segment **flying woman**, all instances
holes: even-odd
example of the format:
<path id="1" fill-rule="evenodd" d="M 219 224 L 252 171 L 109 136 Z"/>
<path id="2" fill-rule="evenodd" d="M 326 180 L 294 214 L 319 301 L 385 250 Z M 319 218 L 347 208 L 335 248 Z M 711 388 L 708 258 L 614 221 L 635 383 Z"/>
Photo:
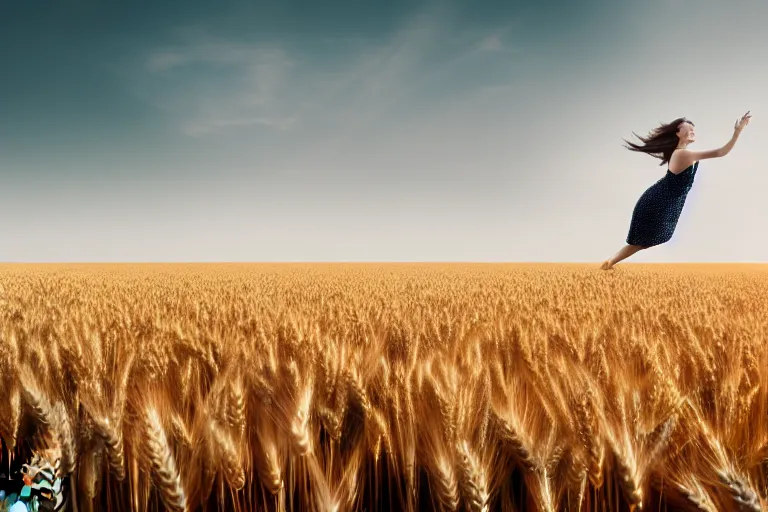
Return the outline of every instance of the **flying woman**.
<path id="1" fill-rule="evenodd" d="M 670 240 L 674 232 L 688 193 L 692 186 L 700 160 L 723 157 L 729 153 L 735 144 L 741 132 L 749 123 L 751 116 L 749 111 L 735 122 L 733 137 L 726 145 L 718 149 L 703 151 L 690 151 L 687 146 L 695 141 L 695 129 L 693 123 L 685 118 L 679 118 L 667 124 L 660 125 L 645 138 L 635 134 L 644 144 L 640 145 L 625 140 L 627 150 L 642 152 L 661 159 L 660 166 L 669 163 L 666 175 L 645 191 L 637 202 L 633 212 L 629 231 L 625 246 L 612 257 L 602 263 L 601 269 L 606 270 L 640 250 L 665 243 Z"/>

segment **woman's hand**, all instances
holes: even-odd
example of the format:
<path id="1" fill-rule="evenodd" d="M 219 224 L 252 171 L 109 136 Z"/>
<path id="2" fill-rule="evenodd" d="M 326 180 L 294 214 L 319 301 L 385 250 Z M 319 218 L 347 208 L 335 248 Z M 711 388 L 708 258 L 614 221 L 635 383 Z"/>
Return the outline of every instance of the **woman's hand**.
<path id="1" fill-rule="evenodd" d="M 746 114 L 736 121 L 734 128 L 735 132 L 740 132 L 748 125 L 751 118 L 751 117 L 749 110 Z"/>

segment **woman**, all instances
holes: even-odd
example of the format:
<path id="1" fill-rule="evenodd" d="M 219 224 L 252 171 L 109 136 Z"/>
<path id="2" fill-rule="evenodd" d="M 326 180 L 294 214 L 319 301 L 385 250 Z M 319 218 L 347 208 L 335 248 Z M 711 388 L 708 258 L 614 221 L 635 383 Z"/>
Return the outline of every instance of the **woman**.
<path id="1" fill-rule="evenodd" d="M 693 123 L 685 118 L 678 118 L 670 123 L 659 126 L 646 137 L 641 137 L 635 134 L 644 144 L 640 145 L 626 141 L 628 150 L 642 152 L 661 159 L 660 166 L 669 163 L 666 175 L 645 191 L 635 206 L 626 243 L 628 244 L 601 265 L 601 269 L 606 270 L 640 250 L 665 243 L 671 239 L 684 205 L 688 193 L 692 186 L 700 160 L 722 157 L 730 152 L 744 127 L 748 125 L 751 116 L 749 111 L 735 122 L 733 137 L 726 145 L 718 149 L 703 151 L 690 151 L 687 146 L 695 141 L 695 129 Z"/>

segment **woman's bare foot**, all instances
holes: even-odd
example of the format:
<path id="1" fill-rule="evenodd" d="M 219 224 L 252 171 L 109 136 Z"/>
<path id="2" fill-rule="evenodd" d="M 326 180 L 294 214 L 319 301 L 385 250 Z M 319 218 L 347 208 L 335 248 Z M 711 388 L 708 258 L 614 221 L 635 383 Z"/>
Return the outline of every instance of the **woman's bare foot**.
<path id="1" fill-rule="evenodd" d="M 616 264 L 620 262 L 639 251 L 647 248 L 646 246 L 636 245 L 626 245 L 612 257 L 607 260 L 601 265 L 601 269 L 606 270 L 611 270 Z"/>

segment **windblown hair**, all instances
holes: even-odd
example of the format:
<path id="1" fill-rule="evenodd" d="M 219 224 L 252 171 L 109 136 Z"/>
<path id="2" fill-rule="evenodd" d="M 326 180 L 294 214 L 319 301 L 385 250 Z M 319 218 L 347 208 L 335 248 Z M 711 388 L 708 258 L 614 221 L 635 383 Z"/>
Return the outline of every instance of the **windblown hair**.
<path id="1" fill-rule="evenodd" d="M 686 121 L 692 125 L 694 124 L 684 116 L 666 124 L 662 124 L 651 132 L 645 138 L 633 132 L 634 135 L 644 143 L 640 145 L 622 139 L 627 144 L 623 146 L 632 151 L 641 152 L 648 154 L 661 160 L 660 166 L 668 163 L 673 152 L 680 142 L 677 133 L 679 126 Z"/>

